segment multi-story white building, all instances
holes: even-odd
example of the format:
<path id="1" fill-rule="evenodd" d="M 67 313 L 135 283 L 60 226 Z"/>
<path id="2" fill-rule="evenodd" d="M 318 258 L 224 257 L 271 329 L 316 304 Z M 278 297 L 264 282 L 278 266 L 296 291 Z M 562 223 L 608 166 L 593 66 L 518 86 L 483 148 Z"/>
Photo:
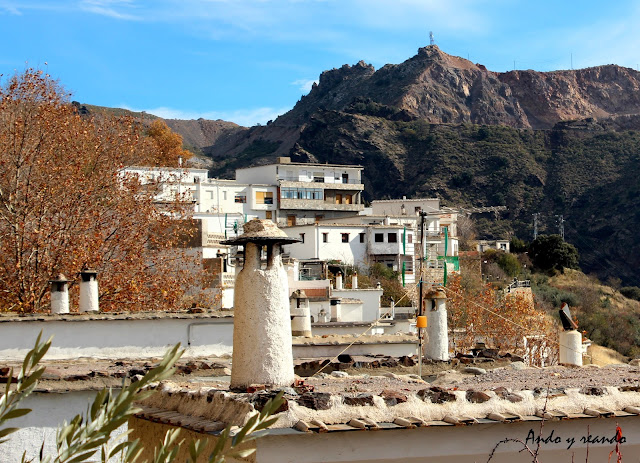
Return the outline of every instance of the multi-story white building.
<path id="1" fill-rule="evenodd" d="M 413 283 L 422 259 L 428 281 L 443 281 L 445 265 L 448 272 L 457 271 L 458 240 L 456 234 L 456 225 L 457 215 L 455 211 L 440 208 L 438 199 L 403 200 L 380 201 L 385 206 L 376 208 L 374 203 L 374 211 L 395 213 L 408 210 L 405 204 L 411 204 L 412 209 L 409 213 L 393 215 L 361 215 L 320 220 L 317 224 L 289 227 L 285 230 L 289 236 L 299 238 L 304 242 L 288 245 L 286 250 L 292 258 L 303 259 L 335 260 L 347 265 L 352 265 L 365 268 L 377 263 L 381 263 L 399 273 L 406 283 Z M 420 236 L 424 226 L 424 241 Z M 423 217 L 419 214 L 425 209 L 427 210 Z M 416 204 L 420 205 L 420 209 L 413 209 Z"/>
<path id="2" fill-rule="evenodd" d="M 345 265 L 363 267 L 368 267 L 376 263 L 381 263 L 399 272 L 403 272 L 407 282 L 414 282 L 414 230 L 401 225 L 382 225 L 337 223 L 333 224 L 323 222 L 316 224 L 287 227 L 285 231 L 289 236 L 301 239 L 301 243 L 294 243 L 285 247 L 285 252 L 289 253 L 291 257 L 298 259 L 318 259 L 324 261 L 338 261 Z"/>
<path id="3" fill-rule="evenodd" d="M 157 184 L 156 201 L 161 202 L 178 200 L 193 203 L 193 218 L 198 220 L 202 246 L 206 247 L 204 254 L 216 254 L 221 246 L 220 241 L 242 233 L 242 226 L 245 222 L 254 218 L 267 219 L 274 219 L 277 211 L 277 189 L 276 185 L 260 184 L 246 184 L 231 180 L 224 180 L 209 178 L 207 169 L 155 167 L 128 167 L 123 170 L 123 175 L 137 176 L 142 184 Z"/>
<path id="4" fill-rule="evenodd" d="M 323 219 L 348 216 L 356 214 L 364 209 L 361 195 L 364 188 L 361 178 L 362 166 L 348 165 L 294 163 L 287 157 L 279 157 L 277 163 L 268 165 L 238 169 L 236 171 L 236 182 L 248 184 L 260 183 L 278 186 L 277 224 L 281 227 L 315 223 Z"/>

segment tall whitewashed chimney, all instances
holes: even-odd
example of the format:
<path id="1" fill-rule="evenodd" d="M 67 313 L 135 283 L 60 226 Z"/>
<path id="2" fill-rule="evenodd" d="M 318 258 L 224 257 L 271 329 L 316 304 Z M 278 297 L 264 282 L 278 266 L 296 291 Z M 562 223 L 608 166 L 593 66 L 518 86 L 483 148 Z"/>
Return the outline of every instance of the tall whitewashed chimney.
<path id="1" fill-rule="evenodd" d="M 244 266 L 236 278 L 234 296 L 234 322 L 231 388 L 237 390 L 244 390 L 252 384 L 263 384 L 268 387 L 289 386 L 294 382 L 291 323 L 287 277 L 281 258 L 281 245 L 301 241 L 289 237 L 270 220 L 254 219 L 244 225 L 244 233 L 237 238 L 221 242 L 227 245 L 244 245 Z M 262 268 L 261 251 L 264 245 L 267 250 L 267 261 L 266 268 Z"/>
<path id="2" fill-rule="evenodd" d="M 434 360 L 445 361 L 449 361 L 448 334 L 447 314 L 446 305 L 446 293 L 442 287 L 436 286 L 428 291 L 425 295 L 425 314 L 427 318 L 427 330 L 428 339 L 424 346 L 424 354 L 426 358 Z"/>

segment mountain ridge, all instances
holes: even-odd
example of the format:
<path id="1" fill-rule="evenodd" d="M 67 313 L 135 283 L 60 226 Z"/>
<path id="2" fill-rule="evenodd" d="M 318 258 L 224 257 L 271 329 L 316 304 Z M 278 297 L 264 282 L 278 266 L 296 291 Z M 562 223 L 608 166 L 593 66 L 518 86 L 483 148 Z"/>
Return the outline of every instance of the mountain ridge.
<path id="1" fill-rule="evenodd" d="M 289 156 L 298 161 L 363 165 L 366 200 L 394 197 L 439 196 L 447 206 L 505 205 L 509 208 L 500 221 L 478 218 L 478 228 L 486 237 L 532 236 L 532 213 L 543 212 L 548 224 L 542 224 L 540 232 L 555 232 L 555 216 L 564 216 L 567 239 L 579 248 L 583 268 L 604 278 L 617 275 L 627 284 L 640 285 L 640 240 L 630 231 L 640 226 L 640 137 L 640 72 L 615 65 L 547 72 L 520 70 L 501 73 L 488 70 L 484 66 L 445 53 L 429 45 L 401 64 L 386 65 L 377 70 L 363 61 L 322 72 L 318 82 L 292 109 L 265 126 L 220 130 L 211 138 L 191 136 L 203 153 L 212 159 L 211 175 L 232 179 L 236 168 L 273 162 L 277 156 Z M 174 125 L 176 132 L 185 134 L 189 125 L 203 124 L 192 121 Z"/>

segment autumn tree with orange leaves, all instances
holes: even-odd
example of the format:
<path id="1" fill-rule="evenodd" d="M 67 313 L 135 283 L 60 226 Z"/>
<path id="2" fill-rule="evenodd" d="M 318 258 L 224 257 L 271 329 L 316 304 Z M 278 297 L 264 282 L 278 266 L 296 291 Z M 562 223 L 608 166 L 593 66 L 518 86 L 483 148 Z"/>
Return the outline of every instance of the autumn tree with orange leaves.
<path id="1" fill-rule="evenodd" d="M 147 134 L 151 139 L 157 148 L 155 159 L 149 160 L 155 165 L 175 167 L 178 166 L 178 160 L 180 157 L 185 161 L 191 157 L 192 153 L 187 150 L 183 149 L 183 141 L 182 136 L 172 131 L 162 119 L 155 119 L 147 129 Z"/>
<path id="2" fill-rule="evenodd" d="M 449 280 L 446 286 L 448 322 L 451 338 L 454 342 L 456 353 L 468 353 L 478 341 L 485 342 L 488 347 L 497 348 L 503 353 L 509 353 L 521 355 L 529 354 L 531 363 L 539 363 L 544 355 L 547 362 L 556 360 L 558 341 L 558 325 L 549 315 L 537 309 L 532 299 L 521 293 L 506 294 L 488 284 L 483 284 L 478 288 L 468 288 L 463 285 L 459 275 L 454 275 Z"/>
<path id="3" fill-rule="evenodd" d="M 149 310 L 175 307 L 197 278 L 197 262 L 190 262 L 184 250 L 174 246 L 179 236 L 166 230 L 181 230 L 171 224 L 171 218 L 187 213 L 176 200 L 175 210 L 158 211 L 153 204 L 153 191 L 143 190 L 135 179 L 124 180 L 118 172 L 126 165 L 147 165 L 161 158 L 156 145 L 141 133 L 141 125 L 130 119 L 103 118 L 99 120 L 84 118 L 77 114 L 60 85 L 40 70 L 28 69 L 7 79 L 0 88 L 0 311 L 34 312 L 49 309 L 49 279 L 63 272 L 71 281 L 72 311 L 77 290 L 77 275 L 82 269 L 93 268 L 99 272 L 100 303 L 102 310 Z"/>

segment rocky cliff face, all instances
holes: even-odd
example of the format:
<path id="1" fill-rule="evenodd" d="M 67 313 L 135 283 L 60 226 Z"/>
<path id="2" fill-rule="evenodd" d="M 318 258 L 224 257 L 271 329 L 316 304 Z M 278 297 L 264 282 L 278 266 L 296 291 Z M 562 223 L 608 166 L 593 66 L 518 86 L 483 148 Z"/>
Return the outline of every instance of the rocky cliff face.
<path id="1" fill-rule="evenodd" d="M 607 65 L 577 70 L 542 73 L 534 71 L 514 71 L 498 75 L 499 80 L 509 87 L 527 115 L 531 128 L 549 128 L 560 121 L 591 117 L 600 119 L 619 115 L 640 114 L 640 73 L 632 69 L 613 65 Z"/>
<path id="2" fill-rule="evenodd" d="M 550 128 L 557 122 L 590 117 L 602 118 L 625 114 L 638 114 L 640 110 L 640 96 L 637 91 L 640 85 L 640 74 L 632 69 L 611 65 L 578 70 L 550 72 L 518 71 L 503 73 L 491 72 L 481 65 L 444 53 L 436 45 L 420 49 L 417 55 L 398 65 L 387 65 L 376 71 L 364 62 L 327 71 L 320 76 L 319 84 L 288 113 L 278 121 L 285 124 L 302 124 L 317 110 L 344 110 L 355 98 L 367 98 L 377 103 L 393 107 L 404 112 L 404 117 L 425 120 L 432 123 L 469 123 L 541 129 Z"/>

